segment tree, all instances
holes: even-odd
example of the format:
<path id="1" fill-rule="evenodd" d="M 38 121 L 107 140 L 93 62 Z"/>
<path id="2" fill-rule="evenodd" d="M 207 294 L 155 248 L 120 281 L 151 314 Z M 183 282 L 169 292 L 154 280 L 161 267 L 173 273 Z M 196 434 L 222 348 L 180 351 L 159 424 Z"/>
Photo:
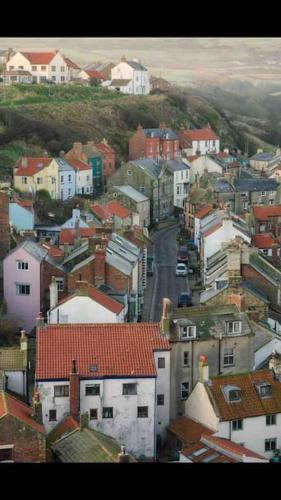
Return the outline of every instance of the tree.
<path id="1" fill-rule="evenodd" d="M 94 87 L 98 87 L 99 85 L 99 80 L 95 78 L 90 78 L 89 85 L 90 83 L 90 86 Z"/>

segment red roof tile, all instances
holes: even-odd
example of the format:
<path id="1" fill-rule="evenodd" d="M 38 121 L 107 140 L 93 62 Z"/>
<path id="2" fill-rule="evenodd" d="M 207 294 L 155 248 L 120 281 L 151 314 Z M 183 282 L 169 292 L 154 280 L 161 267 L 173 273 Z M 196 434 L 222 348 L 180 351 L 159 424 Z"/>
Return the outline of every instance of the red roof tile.
<path id="1" fill-rule="evenodd" d="M 68 67 L 70 67 L 74 69 L 78 69 L 77 70 L 81 69 L 78 65 L 68 58 L 63 55 L 63 59 L 64 59 Z"/>
<path id="2" fill-rule="evenodd" d="M 20 401 L 11 396 L 11 395 L 4 392 L 0 392 L 0 418 L 6 415 L 11 415 L 15 417 L 34 429 L 40 432 L 45 434 L 45 430 L 43 426 L 35 421 L 31 416 L 32 414 L 32 408 Z"/>
<path id="3" fill-rule="evenodd" d="M 96 203 L 91 205 L 91 209 L 94 214 L 98 219 L 103 220 L 112 219 L 112 214 L 103 206 Z"/>
<path id="4" fill-rule="evenodd" d="M 264 459 L 265 457 L 259 454 L 255 453 L 255 452 L 228 439 L 222 438 L 212 435 L 208 435 L 202 434 L 202 435 L 201 439 L 205 439 L 203 440 L 208 443 L 208 442 L 223 448 L 227 451 L 234 453 L 241 456 L 245 455 L 248 457 Z"/>
<path id="5" fill-rule="evenodd" d="M 60 245 L 67 244 L 73 244 L 75 239 L 79 237 L 82 238 L 89 238 L 93 237 L 96 233 L 96 228 L 92 227 L 88 227 L 90 228 L 79 228 L 78 231 L 75 227 L 74 229 L 66 228 L 61 229 L 59 239 L 59 243 Z"/>
<path id="6" fill-rule="evenodd" d="M 270 220 L 270 217 L 281 217 L 281 204 L 279 205 L 267 206 L 257 206 L 253 207 L 253 214 L 256 220 L 265 221 Z"/>
<path id="7" fill-rule="evenodd" d="M 209 446 L 206 445 L 200 441 L 197 443 L 187 448 L 184 448 L 181 452 L 182 454 L 194 463 L 204 463 L 209 456 L 210 460 L 210 463 L 215 463 L 226 462 L 235 463 L 239 461 L 234 459 L 233 459 Z M 200 449 L 201 453 L 196 455 L 196 454 Z M 215 457 L 213 455 L 216 453 Z M 213 456 L 213 459 L 210 457 Z"/>
<path id="8" fill-rule="evenodd" d="M 52 60 L 55 57 L 56 53 L 55 51 L 51 52 L 21 52 L 21 54 L 29 60 L 31 64 L 49 64 Z"/>
<path id="9" fill-rule="evenodd" d="M 217 140 L 220 138 L 209 128 L 204 128 L 200 129 L 195 129 L 185 130 L 183 135 L 192 141 Z"/>
<path id="10" fill-rule="evenodd" d="M 186 156 L 186 159 L 190 162 L 191 162 L 199 158 L 199 155 L 189 155 L 191 156 Z"/>
<path id="11" fill-rule="evenodd" d="M 17 176 L 32 176 L 46 166 L 49 165 L 52 160 L 52 158 L 48 157 L 28 157 L 30 158 L 26 158 L 27 164 L 27 166 L 22 166 L 22 158 L 17 161 L 16 166 L 17 170 L 15 174 Z"/>
<path id="12" fill-rule="evenodd" d="M 102 153 L 105 154 L 111 153 L 115 153 L 115 152 L 110 146 L 105 144 L 102 142 L 98 144 L 96 144 L 97 149 Z"/>
<path id="13" fill-rule="evenodd" d="M 204 238 L 205 238 L 210 235 L 216 231 L 221 227 L 222 227 L 222 223 L 218 223 L 216 224 L 206 231 L 204 232 L 203 233 Z"/>
<path id="14" fill-rule="evenodd" d="M 62 250 L 59 248 L 46 243 L 42 243 L 41 246 L 46 249 L 48 250 L 48 254 L 53 257 L 55 258 L 58 257 L 62 257 L 64 254 L 63 250 Z"/>
<path id="15" fill-rule="evenodd" d="M 78 171 L 88 170 L 92 170 L 91 169 L 90 165 L 83 161 L 76 159 L 69 159 L 71 160 L 67 160 L 68 165 L 69 164 Z"/>
<path id="16" fill-rule="evenodd" d="M 67 434 L 79 428 L 79 425 L 77 421 L 71 416 L 67 416 L 61 421 L 56 426 L 50 433 L 48 436 L 48 442 L 51 443 L 61 438 L 62 436 Z"/>
<path id="17" fill-rule="evenodd" d="M 124 207 L 119 203 L 115 201 L 112 201 L 110 202 L 104 206 L 106 210 L 112 214 L 113 215 L 115 215 L 122 219 L 128 217 L 131 213 L 128 209 Z"/>
<path id="18" fill-rule="evenodd" d="M 15 202 L 19 205 L 24 208 L 32 208 L 33 206 L 33 202 L 30 200 L 15 200 Z"/>
<path id="19" fill-rule="evenodd" d="M 155 377 L 156 373 L 153 351 L 170 350 L 169 341 L 161 335 L 159 323 L 118 323 L 116 324 L 104 324 L 46 325 L 41 329 L 37 329 L 36 372 L 36 380 L 49 379 L 69 379 L 72 359 L 76 359 L 77 370 L 81 377 L 94 378 L 109 377 L 113 376 L 132 377 L 144 376 Z M 90 365 L 96 365 L 97 371 L 90 371 Z"/>
<path id="20" fill-rule="evenodd" d="M 261 234 L 259 234 L 253 235 L 252 240 L 252 244 L 256 247 L 262 249 L 270 249 L 274 243 L 275 241 L 271 234 L 265 233 Z"/>
<path id="21" fill-rule="evenodd" d="M 104 80 L 104 78 L 102 74 L 100 72 L 92 70 L 88 70 L 86 71 L 85 71 L 90 78 L 92 78 Z"/>
<path id="22" fill-rule="evenodd" d="M 208 205 L 204 207 L 203 207 L 196 212 L 195 211 L 194 218 L 202 219 L 203 218 L 211 212 L 213 208 L 212 205 Z"/>
<path id="23" fill-rule="evenodd" d="M 216 432 L 186 416 L 181 416 L 171 422 L 168 428 L 169 431 L 176 435 L 179 439 L 185 443 L 191 444 L 196 443 L 200 440 L 202 434 L 204 433 L 208 435 Z"/>
<path id="24" fill-rule="evenodd" d="M 239 375 L 228 375 L 216 377 L 211 377 L 211 384 L 209 387 L 220 414 L 222 421 L 226 421 L 264 415 L 281 413 L 281 383 L 273 378 L 272 372 L 268 369 Z M 229 402 L 224 398 L 223 387 L 227 385 L 235 385 L 241 389 L 241 402 Z M 254 384 L 259 382 L 263 382 L 271 384 L 272 388 L 272 397 L 261 399 Z"/>

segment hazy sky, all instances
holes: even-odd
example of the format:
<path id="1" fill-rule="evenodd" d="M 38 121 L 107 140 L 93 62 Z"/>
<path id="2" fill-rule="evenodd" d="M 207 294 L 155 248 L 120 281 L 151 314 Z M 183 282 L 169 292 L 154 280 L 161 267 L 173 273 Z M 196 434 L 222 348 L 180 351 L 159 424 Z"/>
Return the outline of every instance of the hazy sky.
<path id="1" fill-rule="evenodd" d="M 138 58 L 148 69 L 151 74 L 160 75 L 174 81 L 182 83 L 186 80 L 192 79 L 194 72 L 212 71 L 216 69 L 224 69 L 230 65 L 246 65 L 261 63 L 281 53 L 281 38 L 209 38 L 204 38 L 0 38 L 0 49 L 11 47 L 15 50 L 35 50 L 33 51 L 59 49 L 81 66 L 97 61 L 107 61 L 118 62 L 123 54 L 128 58 Z"/>

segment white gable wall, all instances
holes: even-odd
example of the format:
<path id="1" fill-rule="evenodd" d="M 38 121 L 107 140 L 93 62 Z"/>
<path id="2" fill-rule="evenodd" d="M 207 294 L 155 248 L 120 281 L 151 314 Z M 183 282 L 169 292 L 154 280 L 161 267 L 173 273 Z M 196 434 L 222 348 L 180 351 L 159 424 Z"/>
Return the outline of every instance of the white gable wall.
<path id="1" fill-rule="evenodd" d="M 64 303 L 56 307 L 52 310 L 48 312 L 48 321 L 50 324 L 69 323 L 67 324 L 76 323 L 120 323 L 124 322 L 124 316 L 125 308 L 118 314 L 115 313 L 86 296 L 75 296 Z M 80 314 L 82 310 L 84 314 Z"/>
<path id="2" fill-rule="evenodd" d="M 186 401 L 185 406 L 185 415 L 199 422 L 207 427 L 214 430 L 218 430 L 219 419 L 216 414 L 207 394 L 206 389 L 203 383 L 197 382 L 196 386 L 189 397 Z"/>

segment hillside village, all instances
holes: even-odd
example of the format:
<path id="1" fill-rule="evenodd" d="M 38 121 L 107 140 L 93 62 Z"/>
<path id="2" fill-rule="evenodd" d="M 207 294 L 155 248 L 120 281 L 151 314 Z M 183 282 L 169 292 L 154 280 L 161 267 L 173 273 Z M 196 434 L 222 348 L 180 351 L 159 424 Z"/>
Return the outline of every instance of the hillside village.
<path id="1" fill-rule="evenodd" d="M 83 462 L 260 463 L 281 462 L 281 149 L 268 153 L 259 148 L 252 157 L 237 147 L 222 147 L 222 139 L 208 121 L 201 127 L 172 127 L 163 121 L 153 128 L 139 122 L 126 141 L 126 154 L 121 156 L 105 133 L 101 140 L 75 140 L 69 149 L 53 155 L 46 151 L 40 155 L 18 155 L 10 176 L 0 181 L 0 462 Z M 171 88 L 169 82 L 150 75 L 139 60 L 122 58 L 118 64 L 100 62 L 81 68 L 57 50 L 49 52 L 15 52 L 10 49 L 0 53 L 3 86 L 68 85 L 94 86 L 133 97 Z"/>

